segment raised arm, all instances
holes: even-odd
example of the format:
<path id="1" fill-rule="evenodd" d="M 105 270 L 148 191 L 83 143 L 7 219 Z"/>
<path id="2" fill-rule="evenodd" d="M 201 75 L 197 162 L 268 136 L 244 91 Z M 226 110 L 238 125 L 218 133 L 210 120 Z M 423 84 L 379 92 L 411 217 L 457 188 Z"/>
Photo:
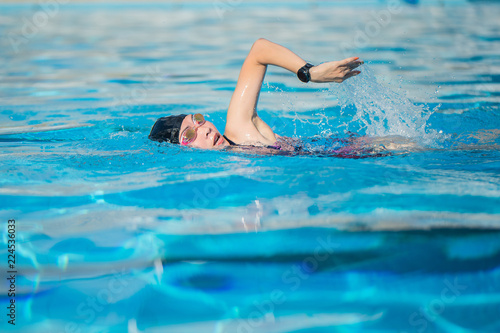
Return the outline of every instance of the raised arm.
<path id="1" fill-rule="evenodd" d="M 264 39 L 259 39 L 253 45 L 242 67 L 235 90 L 231 99 L 227 114 L 225 133 L 228 137 L 239 143 L 256 141 L 266 144 L 273 144 L 276 140 L 275 135 L 269 126 L 258 117 L 256 109 L 263 79 L 268 65 L 275 65 L 296 73 L 307 62 L 287 48 Z M 323 63 L 310 69 L 311 82 L 341 82 L 347 78 L 359 74 L 359 71 L 352 71 L 363 62 L 354 57 L 339 61 Z"/>

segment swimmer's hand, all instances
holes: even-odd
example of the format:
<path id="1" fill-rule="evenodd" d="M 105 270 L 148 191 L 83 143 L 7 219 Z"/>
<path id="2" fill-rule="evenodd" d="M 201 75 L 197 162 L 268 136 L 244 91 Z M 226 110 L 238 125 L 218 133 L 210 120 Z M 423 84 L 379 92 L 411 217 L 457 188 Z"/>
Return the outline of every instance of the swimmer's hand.
<path id="1" fill-rule="evenodd" d="M 352 70 L 359 66 L 364 63 L 364 62 L 357 57 L 352 57 L 339 61 L 335 61 L 323 63 L 319 65 L 315 66 L 310 69 L 310 77 L 312 82 L 320 83 L 331 82 L 336 82 L 340 83 L 349 78 L 356 75 L 362 73 L 358 70 Z"/>

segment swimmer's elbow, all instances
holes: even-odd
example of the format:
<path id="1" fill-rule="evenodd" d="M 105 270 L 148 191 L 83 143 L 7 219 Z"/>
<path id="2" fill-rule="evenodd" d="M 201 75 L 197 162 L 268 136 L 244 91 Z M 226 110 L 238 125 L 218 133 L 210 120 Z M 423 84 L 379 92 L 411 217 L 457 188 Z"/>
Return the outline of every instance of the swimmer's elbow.
<path id="1" fill-rule="evenodd" d="M 270 41 L 264 38 L 260 38 L 258 39 L 254 42 L 254 43 L 252 47 L 258 47 L 263 45 L 264 44 L 270 43 L 268 42 Z"/>
<path id="2" fill-rule="evenodd" d="M 252 46 L 250 53 L 254 58 L 256 62 L 262 64 L 262 59 L 271 42 L 269 40 L 262 38 L 260 38 L 256 40 Z"/>

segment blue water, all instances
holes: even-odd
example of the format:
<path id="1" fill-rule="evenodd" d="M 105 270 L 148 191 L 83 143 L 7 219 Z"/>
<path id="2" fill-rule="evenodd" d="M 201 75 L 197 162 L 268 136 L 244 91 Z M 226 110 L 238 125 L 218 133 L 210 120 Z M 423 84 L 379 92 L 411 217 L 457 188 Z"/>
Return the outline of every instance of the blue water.
<path id="1" fill-rule="evenodd" d="M 500 22 L 499 2 L 434 1 L 397 2 L 394 11 L 386 1 L 318 2 L 223 2 L 63 4 L 50 10 L 37 5 L 0 4 L 0 197 L 2 280 L 0 299 L 2 332 L 238 332 L 500 332 Z M 361 75 L 340 84 L 304 84 L 282 69 L 269 68 L 259 101 L 259 114 L 278 134 L 298 139 L 308 153 L 289 156 L 233 151 L 203 151 L 149 141 L 147 136 L 156 118 L 169 114 L 201 112 L 222 131 L 227 107 L 243 61 L 253 41 L 261 37 L 283 44 L 313 64 L 355 55 L 367 61 Z M 8 219 L 16 219 L 16 326 L 7 323 L 8 288 L 7 273 Z M 330 148 L 352 138 L 365 140 L 357 157 L 331 154 Z M 42 19 L 40 11 L 48 16 L 45 24 L 24 27 Z M 69 129 L 45 131 L 52 126 L 65 126 Z"/>

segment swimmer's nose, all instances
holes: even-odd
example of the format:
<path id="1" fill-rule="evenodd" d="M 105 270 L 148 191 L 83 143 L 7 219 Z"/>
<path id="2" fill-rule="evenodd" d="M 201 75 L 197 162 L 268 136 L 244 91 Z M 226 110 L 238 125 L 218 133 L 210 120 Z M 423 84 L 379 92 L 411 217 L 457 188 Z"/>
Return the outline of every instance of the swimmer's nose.
<path id="1" fill-rule="evenodd" d="M 212 131 L 213 130 L 209 127 L 205 128 L 204 127 L 205 133 L 206 138 L 208 138 L 210 134 Z"/>

